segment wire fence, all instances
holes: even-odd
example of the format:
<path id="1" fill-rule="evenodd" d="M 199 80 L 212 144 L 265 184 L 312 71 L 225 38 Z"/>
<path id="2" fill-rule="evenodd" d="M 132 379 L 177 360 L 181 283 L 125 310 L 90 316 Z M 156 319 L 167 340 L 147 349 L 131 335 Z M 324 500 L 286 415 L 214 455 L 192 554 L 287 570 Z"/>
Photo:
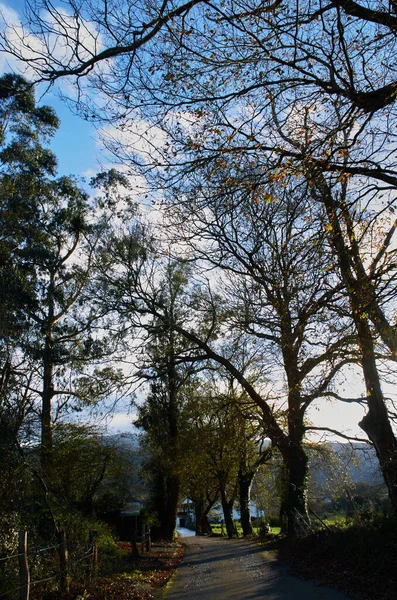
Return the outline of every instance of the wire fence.
<path id="1" fill-rule="evenodd" d="M 0 600 L 29 600 L 31 590 L 33 597 L 38 598 L 45 593 L 57 594 L 69 591 L 71 582 L 85 585 L 98 574 L 99 567 L 98 560 L 98 531 L 88 530 L 89 536 L 87 541 L 67 540 L 65 531 L 60 531 L 44 546 L 28 546 L 28 535 L 26 531 L 19 531 L 18 536 L 18 545 L 6 555 L 0 555 Z M 135 524 L 131 545 L 131 554 L 129 560 L 134 567 L 140 556 L 151 551 L 151 535 L 150 528 L 142 523 L 142 529 Z M 120 560 L 119 553 L 107 555 L 105 550 L 105 555 L 101 555 L 101 572 L 105 572 L 111 567 L 113 559 Z"/>
<path id="2" fill-rule="evenodd" d="M 50 550 L 59 548 L 59 543 L 58 545 L 54 545 L 42 548 L 41 547 L 30 549 L 28 550 L 27 554 L 30 555 L 36 555 Z M 0 562 L 6 561 L 10 559 L 19 557 L 25 553 L 18 553 L 8 556 L 4 557 L 0 557 Z"/>
<path id="3" fill-rule="evenodd" d="M 18 596 L 20 600 L 29 600 L 31 588 L 53 581 L 57 581 L 57 586 L 60 592 L 67 592 L 69 588 L 71 570 L 76 571 L 77 566 L 84 562 L 83 570 L 86 579 L 90 579 L 97 570 L 98 555 L 97 542 L 97 532 L 90 531 L 89 543 L 83 547 L 81 544 L 67 544 L 65 531 L 58 531 L 59 542 L 48 546 L 28 548 L 26 530 L 18 533 L 18 551 L 6 556 L 0 556 L 0 567 L 3 571 L 9 566 L 6 579 L 0 587 L 0 599 L 9 600 Z M 39 567 L 35 564 L 34 557 L 42 557 L 46 552 L 49 560 L 44 564 L 38 565 L 42 568 L 54 570 L 50 576 L 40 577 Z M 35 578 L 31 577 L 31 572 L 37 571 Z M 11 586 L 14 579 L 16 580 L 15 585 Z M 17 559 L 17 564 L 13 562 Z"/>

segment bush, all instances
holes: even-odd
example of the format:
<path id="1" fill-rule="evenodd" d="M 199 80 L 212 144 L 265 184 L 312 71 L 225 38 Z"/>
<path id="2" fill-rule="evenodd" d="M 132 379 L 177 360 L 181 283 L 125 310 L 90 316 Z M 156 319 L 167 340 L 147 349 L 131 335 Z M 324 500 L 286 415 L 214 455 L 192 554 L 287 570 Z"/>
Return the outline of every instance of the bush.
<path id="1" fill-rule="evenodd" d="M 390 515 L 374 513 L 370 519 L 357 517 L 351 521 L 332 526 L 327 530 L 319 531 L 298 540 L 291 541 L 282 551 L 294 569 L 301 577 L 314 578 L 321 583 L 342 588 L 351 596 L 363 600 L 394 600 L 397 583 L 397 575 L 395 567 L 397 555 L 396 523 Z"/>
<path id="2" fill-rule="evenodd" d="M 257 528 L 259 537 L 262 539 L 266 538 L 270 533 L 271 532 L 271 528 L 269 523 L 267 519 L 263 518 L 259 518 L 261 519 L 256 519 L 255 524 L 255 528 Z"/>
<path id="3" fill-rule="evenodd" d="M 271 528 L 272 527 L 281 527 L 281 520 L 279 516 L 270 516 L 266 518 Z"/>

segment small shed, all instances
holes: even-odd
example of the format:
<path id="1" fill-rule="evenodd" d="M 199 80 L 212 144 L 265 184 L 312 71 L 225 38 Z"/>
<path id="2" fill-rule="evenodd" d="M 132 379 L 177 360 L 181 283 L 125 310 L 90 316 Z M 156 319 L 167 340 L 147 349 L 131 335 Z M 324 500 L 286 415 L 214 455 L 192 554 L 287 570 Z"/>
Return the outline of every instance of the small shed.
<path id="1" fill-rule="evenodd" d="M 122 508 L 119 514 L 119 519 L 117 531 L 121 541 L 131 541 L 136 533 L 140 528 L 142 524 L 141 521 L 141 511 L 143 507 L 142 502 L 131 500 L 126 503 Z"/>

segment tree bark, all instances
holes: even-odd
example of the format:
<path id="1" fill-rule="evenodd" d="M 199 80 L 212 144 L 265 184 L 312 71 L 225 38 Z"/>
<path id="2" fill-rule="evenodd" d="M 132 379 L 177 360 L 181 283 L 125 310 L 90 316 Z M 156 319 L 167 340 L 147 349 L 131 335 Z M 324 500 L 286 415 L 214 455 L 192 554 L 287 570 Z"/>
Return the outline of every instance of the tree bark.
<path id="1" fill-rule="evenodd" d="M 167 359 L 167 378 L 169 398 L 168 409 L 169 449 L 169 468 L 171 472 L 167 475 L 166 482 L 167 499 L 166 502 L 166 513 L 164 516 L 164 539 L 173 540 L 175 531 L 180 491 L 180 478 L 176 471 L 176 465 L 179 453 L 178 444 L 179 431 L 178 428 L 178 395 L 177 382 L 178 378 L 175 361 L 174 346 L 175 342 L 172 327 L 170 327 L 170 350 Z"/>
<path id="2" fill-rule="evenodd" d="M 212 530 L 211 525 L 208 518 L 208 513 L 210 509 L 208 507 L 208 511 L 205 511 L 201 519 L 201 527 L 202 535 L 212 535 Z"/>
<path id="3" fill-rule="evenodd" d="M 155 503 L 160 526 L 153 528 L 153 536 L 170 541 L 174 539 L 180 491 L 180 477 L 178 473 L 179 449 L 178 404 L 178 375 L 176 367 L 174 344 L 175 345 L 174 333 L 172 323 L 165 322 L 165 334 L 167 344 L 165 369 L 166 397 L 166 410 L 164 414 L 164 424 L 160 425 L 167 430 L 166 442 L 161 448 L 165 461 L 157 474 L 157 480 L 155 486 Z"/>
<path id="4" fill-rule="evenodd" d="M 361 343 L 362 357 L 362 365 L 367 392 L 367 399 L 368 411 L 359 424 L 374 445 L 379 460 L 380 468 L 387 486 L 393 514 L 397 516 L 397 441 L 391 426 L 381 386 L 376 363 L 372 337 L 369 325 L 366 319 L 359 319 L 356 325 Z"/>
<path id="5" fill-rule="evenodd" d="M 233 513 L 234 497 L 228 500 L 226 493 L 226 479 L 223 473 L 219 475 L 220 484 L 220 488 L 221 502 L 227 534 L 229 539 L 231 539 L 235 536 L 236 532 L 233 520 Z"/>
<path id="6" fill-rule="evenodd" d="M 213 504 L 206 502 L 205 498 L 201 496 L 195 503 L 195 512 L 196 520 L 195 529 L 196 535 L 212 535 L 212 529 L 208 519 L 208 514 Z"/>
<path id="7" fill-rule="evenodd" d="M 165 517 L 164 530 L 165 534 L 164 539 L 171 541 L 173 540 L 176 527 L 177 514 L 180 491 L 180 479 L 178 475 L 171 474 L 167 479 L 167 509 Z"/>
<path id="8" fill-rule="evenodd" d="M 286 521 L 285 528 L 288 535 L 295 536 L 301 532 L 303 523 L 310 523 L 308 512 L 307 501 L 308 458 L 303 445 L 305 430 L 303 421 L 304 411 L 301 394 L 301 389 L 303 377 L 299 367 L 298 357 L 299 347 L 294 336 L 291 315 L 286 305 L 281 321 L 283 361 L 288 383 L 288 441 L 279 448 L 284 462 L 286 477 L 285 497 L 282 504 Z"/>
<path id="9" fill-rule="evenodd" d="M 240 465 L 238 476 L 240 509 L 241 524 L 243 533 L 243 536 L 247 536 L 252 535 L 253 531 L 251 520 L 250 505 L 250 496 L 252 484 L 255 475 L 255 471 L 244 472 L 242 466 Z"/>
<path id="10" fill-rule="evenodd" d="M 285 489 L 284 496 L 282 500 L 281 513 L 282 527 L 290 536 L 295 536 L 301 533 L 303 524 L 310 523 L 307 504 L 308 458 L 302 444 L 291 445 L 291 446 L 283 451 L 283 458 L 286 476 Z"/>
<path id="11" fill-rule="evenodd" d="M 20 590 L 20 600 L 29 600 L 30 592 L 30 574 L 27 555 L 27 531 L 20 531 L 18 538 L 18 554 L 19 568 Z"/>
<path id="12" fill-rule="evenodd" d="M 43 358 L 43 379 L 42 400 L 41 423 L 41 449 L 40 458 L 43 471 L 50 469 L 52 455 L 53 443 L 52 403 L 54 395 L 53 368 L 53 350 L 51 333 L 46 336 Z"/>
<path id="13" fill-rule="evenodd" d="M 202 520 L 204 515 L 205 505 L 205 501 L 203 497 L 199 497 L 194 504 L 195 508 L 195 516 L 196 520 L 195 525 L 195 529 L 196 535 L 204 535 L 202 527 Z"/>
<path id="14" fill-rule="evenodd" d="M 176 524 L 180 487 L 180 483 L 179 476 L 175 476 L 171 474 L 166 474 L 160 471 L 156 474 L 155 483 L 154 504 L 158 518 L 159 524 L 152 527 L 153 539 L 161 539 L 169 541 L 173 541 Z"/>

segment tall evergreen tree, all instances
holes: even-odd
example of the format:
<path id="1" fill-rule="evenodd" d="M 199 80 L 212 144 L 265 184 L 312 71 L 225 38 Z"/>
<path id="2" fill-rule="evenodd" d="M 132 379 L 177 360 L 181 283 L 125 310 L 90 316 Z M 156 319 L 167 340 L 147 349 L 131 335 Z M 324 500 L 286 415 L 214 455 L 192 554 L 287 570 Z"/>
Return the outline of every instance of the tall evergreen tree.
<path id="1" fill-rule="evenodd" d="M 36 107 L 33 91 L 26 81 L 14 75 L 6 75 L 0 81 L 0 105 L 2 138 L 0 178 L 0 221 L 2 233 L 0 240 L 0 298 L 3 326 L 1 331 L 3 388 L 12 376 L 15 386 L 17 362 L 20 385 L 25 385 L 29 398 L 36 398 L 40 403 L 41 459 L 43 468 L 50 464 L 52 447 L 53 406 L 56 399 L 58 408 L 72 398 L 88 400 L 107 393 L 117 378 L 110 369 L 96 372 L 96 380 L 87 378 L 86 366 L 99 360 L 108 350 L 106 336 L 101 334 L 94 340 L 93 325 L 99 318 L 98 308 L 89 298 L 89 286 L 93 287 L 93 259 L 100 237 L 108 227 L 115 205 L 112 190 L 115 183 L 126 183 L 113 172 L 100 175 L 93 183 L 106 191 L 104 198 L 91 201 L 87 193 L 70 177 L 56 178 L 56 158 L 46 145 L 58 126 L 58 119 L 50 107 Z"/>

